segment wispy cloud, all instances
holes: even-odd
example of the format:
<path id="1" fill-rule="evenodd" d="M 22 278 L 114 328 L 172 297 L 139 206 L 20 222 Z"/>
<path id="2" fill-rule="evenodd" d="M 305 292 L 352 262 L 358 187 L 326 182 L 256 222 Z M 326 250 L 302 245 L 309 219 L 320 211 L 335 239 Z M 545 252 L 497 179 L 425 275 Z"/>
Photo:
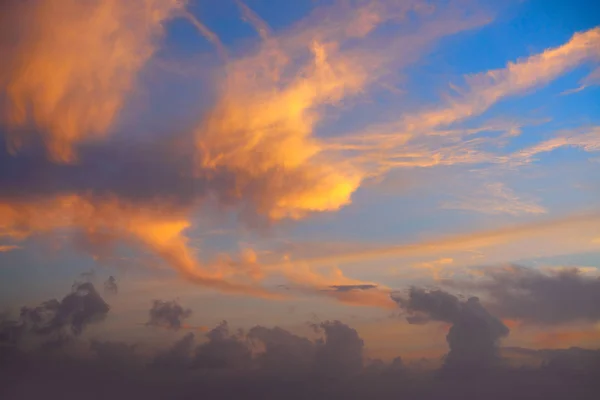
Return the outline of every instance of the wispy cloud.
<path id="1" fill-rule="evenodd" d="M 588 152 L 595 152 L 600 151 L 600 127 L 592 126 L 593 127 L 560 132 L 553 138 L 546 140 L 514 153 L 506 159 L 511 163 L 528 163 L 534 160 L 534 157 L 539 154 L 550 152 L 563 147 L 572 147 L 579 148 Z"/>
<path id="2" fill-rule="evenodd" d="M 600 27 L 583 32 L 577 33 L 565 44 L 508 64 L 505 68 L 498 69 L 464 77 L 465 82 L 464 87 L 454 87 L 458 94 L 445 100 L 442 105 L 426 108 L 420 111 L 403 115 L 395 123 L 375 124 L 356 135 L 341 138 L 335 145 L 358 154 L 358 160 L 366 163 L 382 173 L 397 168 L 428 167 L 432 166 L 462 164 L 475 164 L 491 162 L 504 162 L 505 157 L 482 150 L 499 141 L 493 137 L 479 137 L 476 133 L 507 131 L 508 127 L 487 126 L 477 129 L 451 126 L 482 114 L 497 102 L 507 97 L 523 94 L 548 83 L 569 71 L 587 62 L 598 62 L 600 58 Z M 580 139 L 572 137 L 573 145 Z M 464 139 L 475 134 L 476 138 Z"/>
<path id="3" fill-rule="evenodd" d="M 481 114 L 498 101 L 506 97 L 521 94 L 530 89 L 546 84 L 561 75 L 585 62 L 600 59 L 600 28 L 596 28 L 583 32 L 577 33 L 564 45 L 546 50 L 543 52 L 509 64 L 504 68 L 490 71 L 465 77 L 466 86 L 458 97 L 451 100 L 449 106 L 407 117 L 402 122 L 410 130 L 425 130 L 449 124 Z"/>
<path id="4" fill-rule="evenodd" d="M 5 252 L 9 252 L 15 250 L 21 249 L 23 247 L 16 245 L 0 245 L 0 253 Z"/>
<path id="5" fill-rule="evenodd" d="M 472 211 L 490 214 L 508 214 L 512 215 L 533 214 L 542 214 L 548 212 L 545 208 L 539 205 L 533 199 L 524 199 L 516 195 L 510 188 L 506 187 L 503 183 L 498 182 L 490 184 L 483 188 L 468 196 L 458 200 L 443 202 L 442 207 L 448 209 L 454 209 Z"/>
<path id="6" fill-rule="evenodd" d="M 327 255 L 303 258 L 301 254 L 289 261 L 311 265 L 323 265 L 335 263 L 351 263 L 376 259 L 442 255 L 446 259 L 452 252 L 471 252 L 477 250 L 488 251 L 492 249 L 502 251 L 504 245 L 512 245 L 525 242 L 529 243 L 529 255 L 533 251 L 531 246 L 535 243 L 543 242 L 543 248 L 546 255 L 551 254 L 556 255 L 597 249 L 597 245 L 592 242 L 592 238 L 597 237 L 600 214 L 596 213 L 582 213 L 568 216 L 540 219 L 518 225 L 507 226 L 493 229 L 476 231 L 466 234 L 450 235 L 436 239 L 424 240 L 406 244 L 382 246 L 354 251 L 339 252 Z M 505 254 L 506 257 L 522 258 L 524 254 Z M 565 232 L 577 233 L 565 239 Z M 561 246 L 554 247 L 550 243 L 561 243 Z"/>

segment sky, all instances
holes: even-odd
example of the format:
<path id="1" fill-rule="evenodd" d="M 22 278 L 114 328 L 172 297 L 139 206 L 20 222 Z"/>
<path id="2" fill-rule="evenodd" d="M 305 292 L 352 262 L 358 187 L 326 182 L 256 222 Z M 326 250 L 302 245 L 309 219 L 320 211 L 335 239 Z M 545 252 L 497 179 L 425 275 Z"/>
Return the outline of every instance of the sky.
<path id="1" fill-rule="evenodd" d="M 158 351 L 174 344 L 180 353 L 197 342 L 196 354 L 228 352 L 221 340 L 239 350 L 243 340 L 261 341 L 269 354 L 267 335 L 303 338 L 320 366 L 353 364 L 334 357 L 359 351 L 360 370 L 374 360 L 393 368 L 396 356 L 412 367 L 425 365 L 464 369 L 471 363 L 543 357 L 571 347 L 594 353 L 600 344 L 600 242 L 600 3 L 589 0 L 296 0 L 174 0 L 14 1 L 0 7 L 0 169 L 0 309 L 3 327 L 20 327 L 19 334 L 4 334 L 9 348 L 60 347 L 62 353 L 89 342 L 92 353 L 106 351 L 97 341 Z M 486 326 L 484 340 L 471 330 L 471 318 Z M 333 342 L 353 338 L 348 351 Z"/>

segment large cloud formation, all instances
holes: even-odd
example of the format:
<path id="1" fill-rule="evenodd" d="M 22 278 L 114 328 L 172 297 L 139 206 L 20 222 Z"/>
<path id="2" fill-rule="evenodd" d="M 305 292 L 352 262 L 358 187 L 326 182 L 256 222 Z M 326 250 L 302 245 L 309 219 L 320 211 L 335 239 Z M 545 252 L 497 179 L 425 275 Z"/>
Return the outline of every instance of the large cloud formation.
<path id="1" fill-rule="evenodd" d="M 185 15 L 210 41 L 222 47 L 217 37 L 185 11 L 185 2 L 173 0 L 148 0 L 139 4 L 96 0 L 82 5 L 74 1 L 56 2 L 8 3 L 3 14 L 3 28 L 13 40 L 1 42 L 9 61 L 0 70 L 3 99 L 2 137 L 9 144 L 0 151 L 0 234 L 17 241 L 65 228 L 74 233 L 81 248 L 98 256 L 111 252 L 117 242 L 144 247 L 189 280 L 218 290 L 267 297 L 279 296 L 261 286 L 265 273 L 252 261 L 244 258 L 201 263 L 188 244 L 186 232 L 200 208 L 215 201 L 220 209 L 236 212 L 251 226 L 260 222 L 302 218 L 311 213 L 337 210 L 350 202 L 351 196 L 368 174 L 362 166 L 348 162 L 340 151 L 333 151 L 316 133 L 317 124 L 323 119 L 322 107 L 336 107 L 368 86 L 394 61 L 370 45 L 376 38 L 375 28 L 387 21 L 396 22 L 412 11 L 427 19 L 440 18 L 415 2 L 359 1 L 354 8 L 341 3 L 319 8 L 291 29 L 276 35 L 247 7 L 241 4 L 242 16 L 258 30 L 261 41 L 247 53 L 225 58 L 215 85 L 216 100 L 190 130 L 149 140 L 115 131 L 114 126 L 141 69 L 152 60 L 168 19 Z M 478 18 L 456 16 L 455 20 L 419 37 L 419 45 L 480 23 Z M 362 284 L 356 281 L 315 279 L 310 290 L 359 303 L 363 292 L 341 293 L 318 291 L 334 284 Z M 382 303 L 385 295 L 368 303 Z M 416 30 L 428 30 L 425 23 Z M 372 291 L 363 294 L 372 299 Z"/>

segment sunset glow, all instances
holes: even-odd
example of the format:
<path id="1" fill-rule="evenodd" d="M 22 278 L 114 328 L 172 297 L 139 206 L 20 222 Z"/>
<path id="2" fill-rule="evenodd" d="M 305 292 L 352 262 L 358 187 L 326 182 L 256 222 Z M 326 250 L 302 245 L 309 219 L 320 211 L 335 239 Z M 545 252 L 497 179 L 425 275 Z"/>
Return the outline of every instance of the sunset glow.
<path id="1" fill-rule="evenodd" d="M 0 306 L 0 372 L 9 370 L 12 383 L 0 384 L 11 399 L 37 398 L 23 366 L 57 362 L 118 365 L 131 382 L 163 382 L 160 389 L 129 382 L 123 392 L 178 399 L 206 392 L 212 398 L 300 398 L 347 398 L 345 390 L 360 398 L 440 398 L 522 398 L 532 389 L 560 397 L 571 369 L 579 370 L 576 399 L 600 394 L 600 159 L 600 5 L 593 1 L 379 0 L 131 0 L 9 0 L 0 7 Z M 492 370 L 481 379 L 490 394 L 478 396 L 462 379 Z M 71 370 L 65 365 L 64 375 L 39 375 L 59 386 Z M 495 389 L 526 386 L 518 396 Z M 290 389 L 295 378 L 307 392 Z M 253 394 L 239 389 L 251 381 Z M 64 396 L 85 396 L 75 389 Z"/>

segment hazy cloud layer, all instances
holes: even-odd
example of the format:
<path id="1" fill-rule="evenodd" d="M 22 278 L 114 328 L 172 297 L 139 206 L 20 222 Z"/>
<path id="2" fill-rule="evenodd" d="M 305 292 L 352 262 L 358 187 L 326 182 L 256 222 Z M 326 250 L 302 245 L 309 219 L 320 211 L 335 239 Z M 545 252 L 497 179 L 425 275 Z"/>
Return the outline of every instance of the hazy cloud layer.
<path id="1" fill-rule="evenodd" d="M 398 357 L 389 363 L 376 360 L 365 363 L 362 358 L 363 342 L 354 329 L 338 321 L 321 323 L 317 328 L 325 334 L 322 340 L 312 341 L 295 335 L 283 329 L 257 326 L 247 333 L 231 335 L 225 321 L 207 335 L 207 342 L 196 344 L 196 337 L 189 332 L 168 348 L 158 351 L 155 357 L 147 361 L 136 351 L 136 346 L 125 342 L 93 341 L 88 345 L 92 356 L 82 358 L 58 352 L 50 353 L 22 352 L 15 348 L 0 348 L 1 389 L 7 399 L 29 398 L 48 390 L 67 399 L 78 398 L 85 394 L 89 398 L 128 398 L 135 393 L 146 398 L 187 398 L 201 395 L 213 398 L 325 398 L 362 398 L 375 395 L 379 398 L 407 397 L 417 399 L 458 398 L 525 399 L 540 395 L 548 399 L 560 399 L 569 393 L 582 399 L 594 399 L 600 389 L 597 383 L 600 358 L 598 351 L 574 348 L 558 350 L 534 350 L 523 348 L 505 348 L 503 354 L 528 360 L 523 366 L 515 367 L 496 365 L 491 373 L 473 376 L 473 371 L 449 377 L 446 373 L 452 364 L 454 372 L 460 367 L 447 360 L 442 374 L 405 365 Z"/>
<path id="2" fill-rule="evenodd" d="M 453 324 L 447 335 L 449 350 L 441 370 L 424 369 L 417 364 L 403 363 L 399 356 L 389 362 L 365 358 L 365 342 L 355 329 L 339 321 L 328 321 L 311 324 L 317 337 L 313 339 L 306 338 L 279 327 L 254 326 L 248 331 L 232 330 L 225 320 L 201 337 L 190 333 L 181 336 L 169 346 L 142 350 L 137 342 L 112 341 L 95 338 L 88 342 L 79 338 L 80 330 L 93 320 L 99 322 L 97 304 L 101 304 L 90 283 L 75 284 L 73 291 L 58 304 L 59 312 L 44 317 L 48 302 L 35 309 L 27 309 L 21 322 L 2 319 L 0 326 L 0 390 L 7 399 L 31 398 L 49 391 L 64 398 L 128 398 L 134 393 L 149 398 L 185 398 L 202 395 L 214 398 L 361 398 L 372 395 L 382 398 L 408 397 L 417 399 L 452 398 L 530 398 L 534 394 L 550 399 L 563 398 L 567 392 L 582 399 L 591 399 L 599 393 L 598 379 L 599 351 L 578 348 L 545 350 L 521 348 L 498 348 L 499 340 L 508 334 L 508 329 L 474 298 L 464 300 L 443 291 L 411 287 L 406 296 L 397 295 L 393 298 L 409 315 L 413 323 L 418 315 L 421 323 L 430 320 Z M 56 336 L 41 347 L 31 349 L 12 339 L 30 328 L 34 334 L 44 336 L 64 328 L 74 331 L 70 339 Z M 189 312 L 174 302 L 156 301 L 152 310 L 158 319 L 167 319 L 173 325 L 182 323 L 176 319 Z M 79 314 L 71 312 L 75 304 Z"/>

